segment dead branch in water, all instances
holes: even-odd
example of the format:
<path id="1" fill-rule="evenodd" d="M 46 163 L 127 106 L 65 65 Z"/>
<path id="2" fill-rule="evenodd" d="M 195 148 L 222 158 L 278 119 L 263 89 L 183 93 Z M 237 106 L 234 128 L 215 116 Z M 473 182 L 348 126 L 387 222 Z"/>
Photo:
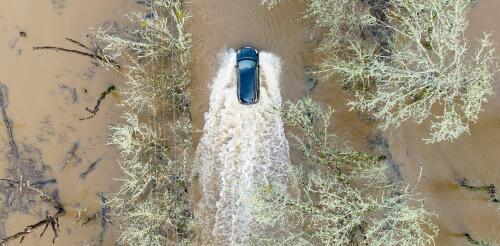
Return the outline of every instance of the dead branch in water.
<path id="1" fill-rule="evenodd" d="M 6 243 L 10 242 L 20 237 L 21 237 L 20 242 L 21 243 L 22 243 L 26 235 L 30 234 L 31 233 L 40 227 L 44 225 L 45 225 L 44 229 L 40 235 L 40 237 L 42 237 L 46 231 L 49 225 L 50 225 L 54 233 L 54 237 L 52 241 L 54 244 L 57 237 L 58 239 L 59 233 L 59 226 L 58 217 L 61 215 L 57 213 L 55 214 L 48 214 L 47 212 L 46 218 L 34 224 L 28 226 L 21 232 L 19 232 L 13 235 L 0 240 L 1 245 L 6 245 Z"/>
<path id="2" fill-rule="evenodd" d="M 79 178 L 85 179 L 88 175 L 89 174 L 93 171 L 94 171 L 97 165 L 102 159 L 102 157 L 99 158 L 90 164 L 86 171 L 82 172 L 79 176 L 81 177 Z"/>
<path id="3" fill-rule="evenodd" d="M 11 153 L 16 159 L 19 159 L 19 153 L 17 145 L 14 139 L 13 132 L 13 128 L 11 120 L 8 118 L 7 114 L 6 109 L 8 106 L 8 89 L 6 85 L 0 84 L 0 109 L 2 116 L 7 132 Z"/>
<path id="4" fill-rule="evenodd" d="M 99 193 L 95 194 L 99 197 L 99 202 L 101 208 L 99 212 L 95 213 L 90 216 L 83 216 L 87 212 L 87 208 L 81 209 L 77 209 L 76 221 L 82 226 L 94 221 L 100 219 L 101 228 L 99 238 L 100 245 L 102 245 L 104 240 L 104 236 L 107 228 L 107 224 L 112 224 L 109 213 L 110 213 L 110 209 L 108 200 L 103 193 Z"/>
<path id="5" fill-rule="evenodd" d="M 113 84 L 112 86 L 108 87 L 105 91 L 101 92 L 100 96 L 98 99 L 96 104 L 93 109 L 89 109 L 87 106 L 86 109 L 91 115 L 85 118 L 80 118 L 79 121 L 86 120 L 93 118 L 96 115 L 99 110 L 100 106 L 102 102 L 106 97 L 107 95 L 116 90 L 116 88 Z"/>
<path id="6" fill-rule="evenodd" d="M 494 184 L 484 185 L 479 185 L 475 186 L 471 184 L 470 183 L 466 178 L 460 178 L 462 179 L 458 179 L 458 185 L 470 191 L 487 193 L 489 196 L 489 201 L 496 203 L 500 203 L 500 198 L 498 197 L 497 196 L 496 191 L 496 187 Z"/>
<path id="7" fill-rule="evenodd" d="M 33 50 L 50 50 L 67 52 L 76 54 L 89 57 L 98 60 L 103 63 L 108 64 L 117 69 L 120 69 L 120 65 L 117 62 L 105 55 L 101 48 L 97 46 L 95 48 L 91 48 L 85 45 L 80 42 L 70 38 L 64 38 L 68 41 L 78 46 L 87 50 L 88 51 L 83 51 L 72 49 L 65 48 L 54 46 L 35 46 L 34 45 Z"/>
<path id="8" fill-rule="evenodd" d="M 106 196 L 102 193 L 98 193 L 97 195 L 100 199 L 101 211 L 100 210 L 101 225 L 101 229 L 99 239 L 101 246 L 104 240 L 104 236 L 107 228 L 107 225 L 112 223 L 110 217 L 110 209 L 108 200 Z"/>
<path id="9" fill-rule="evenodd" d="M 20 238 L 20 243 L 22 243 L 26 235 L 27 235 L 33 232 L 37 229 L 45 225 L 40 237 L 44 235 L 48 227 L 51 226 L 52 231 L 54 232 L 54 236 L 52 240 L 53 244 L 59 235 L 59 227 L 60 227 L 58 219 L 60 216 L 64 215 L 65 212 L 62 204 L 57 201 L 38 188 L 31 186 L 30 181 L 23 181 L 22 176 L 19 181 L 8 179 L 0 179 L 0 181 L 5 182 L 12 186 L 18 186 L 21 194 L 26 191 L 31 191 L 38 194 L 41 199 L 46 202 L 52 205 L 56 209 L 55 213 L 50 214 L 47 212 L 45 218 L 31 225 L 26 226 L 24 230 L 13 235 L 0 239 L 0 244 L 5 245 L 9 242 L 16 240 L 18 238 Z"/>
<path id="10" fill-rule="evenodd" d="M 99 213 L 95 213 L 90 216 L 88 216 L 86 215 L 88 210 L 87 208 L 77 208 L 76 210 L 77 214 L 75 220 L 76 218 L 76 221 L 80 226 L 87 225 L 89 222 L 97 220 L 99 217 Z"/>
<path id="11" fill-rule="evenodd" d="M 78 149 L 80 145 L 80 141 L 76 141 L 73 145 L 71 149 L 68 153 L 66 159 L 66 160 L 61 170 L 62 171 L 64 170 L 66 166 L 72 163 L 79 163 L 81 162 L 81 158 L 78 156 L 77 156 L 76 152 Z"/>
<path id="12" fill-rule="evenodd" d="M 477 240 L 472 237 L 469 233 L 464 233 L 463 235 L 467 240 L 470 244 L 474 245 L 483 246 L 493 246 L 493 245 L 486 241 L 481 240 Z"/>

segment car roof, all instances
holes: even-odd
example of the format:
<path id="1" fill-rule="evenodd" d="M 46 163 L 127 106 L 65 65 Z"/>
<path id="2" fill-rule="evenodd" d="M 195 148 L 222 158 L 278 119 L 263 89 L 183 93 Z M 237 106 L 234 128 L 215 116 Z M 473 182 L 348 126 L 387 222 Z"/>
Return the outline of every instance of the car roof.
<path id="1" fill-rule="evenodd" d="M 237 53 L 237 60 L 238 62 L 242 60 L 253 60 L 258 61 L 258 50 L 252 47 L 242 47 L 244 48 L 240 48 Z"/>

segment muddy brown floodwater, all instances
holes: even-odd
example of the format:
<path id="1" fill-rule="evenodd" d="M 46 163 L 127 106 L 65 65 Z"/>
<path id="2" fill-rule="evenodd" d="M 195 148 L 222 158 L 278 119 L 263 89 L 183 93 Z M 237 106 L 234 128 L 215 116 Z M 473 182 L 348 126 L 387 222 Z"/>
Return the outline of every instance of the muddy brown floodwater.
<path id="1" fill-rule="evenodd" d="M 13 135 L 21 160 L 30 160 L 29 165 L 19 166 L 12 156 L 8 133 L 3 122 L 0 133 L 0 177 L 21 175 L 32 182 L 38 183 L 60 199 L 66 210 L 66 215 L 60 219 L 61 235 L 55 245 L 94 245 L 99 243 L 101 224 L 97 221 L 81 227 L 75 220 L 76 210 L 86 208 L 90 216 L 100 210 L 98 193 L 115 191 L 120 184 L 111 177 L 120 177 L 116 149 L 106 146 L 109 125 L 119 120 L 120 110 L 116 105 L 119 99 L 117 95 L 107 97 L 94 118 L 84 121 L 77 120 L 88 115 L 85 107 L 93 108 L 100 93 L 112 85 L 120 86 L 121 80 L 110 72 L 92 64 L 88 58 L 60 52 L 31 50 L 33 46 L 50 45 L 73 48 L 72 44 L 64 40 L 67 36 L 84 42 L 90 27 L 125 21 L 124 14 L 131 9 L 141 7 L 136 1 L 114 0 L 103 1 L 93 0 L 19 0 L 0 2 L 0 83 L 7 87 L 8 103 L 5 108 L 13 127 Z M 425 136 L 427 127 L 410 124 L 379 134 L 372 124 L 367 123 L 355 112 L 348 111 L 345 104 L 349 97 L 333 80 L 320 82 L 311 92 L 314 98 L 337 109 L 332 120 L 332 130 L 351 141 L 358 150 L 370 150 L 377 146 L 391 156 L 395 167 L 400 170 L 402 179 L 411 184 L 415 183 L 422 164 L 423 176 L 417 189 L 426 198 L 425 207 L 439 215 L 434 219 L 441 229 L 436 245 L 467 245 L 462 234 L 467 232 L 475 238 L 500 241 L 500 204 L 489 203 L 486 194 L 470 192 L 457 186 L 457 179 L 466 178 L 473 184 L 493 184 L 500 185 L 500 96 L 495 96 L 486 105 L 478 123 L 471 126 L 471 135 L 463 136 L 453 143 L 426 145 L 420 139 Z M 218 69 L 217 56 L 222 49 L 253 45 L 276 55 L 282 59 L 281 93 L 284 99 L 296 100 L 306 94 L 316 84 L 305 75 L 305 69 L 313 63 L 311 51 L 315 41 L 310 35 L 309 27 L 300 19 L 305 7 L 304 1 L 299 0 L 282 3 L 271 11 L 252 0 L 192 0 L 186 4 L 191 15 L 188 30 L 193 36 L 193 82 L 190 89 L 195 130 L 203 129 L 203 114 L 208 110 L 209 84 Z M 491 31 L 500 52 L 500 1 L 481 0 L 470 16 L 469 39 L 478 38 L 483 31 Z M 41 209 L 26 209 L 25 205 L 10 201 L 12 206 L 0 205 L 0 236 L 13 234 L 44 217 Z M 51 245 L 51 231 L 40 240 L 38 231 L 25 238 L 24 245 Z M 104 238 L 104 245 L 113 245 L 117 229 L 110 224 Z M 0 196 L 3 200 L 8 198 L 2 189 Z M 87 172 L 90 166 L 97 161 L 95 169 Z M 373 139 L 384 140 L 375 145 Z M 494 89 L 500 94 L 498 82 Z M 73 149 L 76 155 L 68 155 Z"/>
<path id="2" fill-rule="evenodd" d="M 78 47 L 65 40 L 66 37 L 88 43 L 85 35 L 89 33 L 89 28 L 126 20 L 125 15 L 130 9 L 141 7 L 136 1 L 112 0 L 103 1 L 97 0 L 18 0 L 14 1 L 0 1 L 0 83 L 8 87 L 8 106 L 5 111 L 13 126 L 13 136 L 19 149 L 20 159 L 29 160 L 31 164 L 16 166 L 17 162 L 9 156 L 10 149 L 7 132 L 2 120 L 0 135 L 0 177 L 16 178 L 21 175 L 32 183 L 37 183 L 59 199 L 65 207 L 66 213 L 60 220 L 61 234 L 55 245 L 98 245 L 102 223 L 98 220 L 81 227 L 75 220 L 76 208 L 87 209 L 88 217 L 100 211 L 99 198 L 96 194 L 115 191 L 120 183 L 112 178 L 120 177 L 116 150 L 110 146 L 106 146 L 108 135 L 108 126 L 119 119 L 121 112 L 117 106 L 118 96 L 110 95 L 103 100 L 99 112 L 91 119 L 79 122 L 79 118 L 90 116 L 85 107 L 93 108 L 101 92 L 113 85 L 120 87 L 121 80 L 105 69 L 93 65 L 88 57 L 67 53 L 41 50 L 33 51 L 32 46 L 50 45 L 78 49 Z M 0 235 L 11 235 L 40 220 L 46 214 L 34 204 L 29 210 L 30 201 L 24 200 L 25 204 L 18 204 L 14 201 L 15 197 L 5 203 L 6 194 L 3 189 L 0 193 Z M 23 245 L 52 245 L 52 230 L 48 230 L 45 236 L 40 240 L 40 229 L 24 239 Z M 113 226 L 109 225 L 104 237 L 104 245 L 114 245 L 116 234 Z M 67 155 L 73 148 L 75 155 Z M 95 161 L 94 169 L 90 168 Z M 65 168 L 66 160 L 70 160 Z M 18 245 L 17 241 L 11 245 Z"/>
<path id="3" fill-rule="evenodd" d="M 440 226 L 440 232 L 435 245 L 468 245 L 463 233 L 468 233 L 474 238 L 500 242 L 500 204 L 490 203 L 487 194 L 471 192 L 457 186 L 457 179 L 465 178 L 474 185 L 494 184 L 500 187 L 500 96 L 493 97 L 486 105 L 478 123 L 471 126 L 471 135 L 464 135 L 455 142 L 427 145 L 421 139 L 427 135 L 427 125 L 404 124 L 401 128 L 380 133 L 374 126 L 362 120 L 358 113 L 350 111 L 344 106 L 350 95 L 342 91 L 334 77 L 328 81 L 321 81 L 312 91 L 312 97 L 335 108 L 332 123 L 332 130 L 339 135 L 348 139 L 356 149 L 367 151 L 374 150 L 381 151 L 390 158 L 399 179 L 413 185 L 417 181 L 421 165 L 423 169 L 422 177 L 417 189 L 425 199 L 425 206 L 438 216 L 433 220 Z M 262 50 L 275 54 L 282 59 L 282 68 L 281 91 L 284 100 L 293 100 L 305 96 L 314 83 L 306 77 L 304 68 L 314 64 L 314 55 L 310 54 L 315 42 L 306 23 L 300 20 L 306 2 L 300 0 L 284 2 L 271 11 L 253 1 L 245 0 L 219 0 L 215 1 L 193 0 L 186 5 L 192 16 L 188 29 L 192 35 L 194 47 L 193 80 L 191 91 L 193 116 L 196 130 L 203 129 L 203 115 L 208 109 L 210 83 L 215 75 L 218 65 L 217 55 L 222 49 L 231 48 L 236 49 L 245 45 L 252 45 Z M 470 40 L 481 37 L 482 32 L 493 32 L 492 37 L 496 43 L 500 55 L 500 1 L 481 0 L 471 12 L 468 36 Z M 497 76 L 495 90 L 500 95 L 499 76 Z"/>

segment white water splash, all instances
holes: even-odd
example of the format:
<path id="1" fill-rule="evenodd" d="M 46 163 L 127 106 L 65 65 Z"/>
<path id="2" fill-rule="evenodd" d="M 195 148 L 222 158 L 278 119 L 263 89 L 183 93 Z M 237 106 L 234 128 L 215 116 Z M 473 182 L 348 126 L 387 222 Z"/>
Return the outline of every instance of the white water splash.
<path id="1" fill-rule="evenodd" d="M 253 217 L 251 209 L 247 203 L 250 198 L 252 186 L 255 182 L 271 182 L 287 183 L 286 171 L 289 163 L 289 146 L 284 134 L 283 124 L 278 114 L 272 109 L 281 105 L 281 97 L 279 88 L 280 64 L 280 59 L 269 53 L 261 52 L 259 56 L 261 85 L 259 103 L 252 105 L 241 105 L 237 99 L 235 66 L 236 62 L 236 54 L 233 49 L 221 54 L 220 68 L 212 84 L 209 111 L 205 116 L 204 134 L 197 150 L 197 161 L 200 167 L 200 177 L 203 195 L 201 206 L 204 215 L 202 219 L 206 226 L 202 230 L 204 241 L 209 239 L 223 245 L 234 245 L 243 244 L 251 237 L 265 232 L 258 231 L 257 226 L 253 226 Z"/>

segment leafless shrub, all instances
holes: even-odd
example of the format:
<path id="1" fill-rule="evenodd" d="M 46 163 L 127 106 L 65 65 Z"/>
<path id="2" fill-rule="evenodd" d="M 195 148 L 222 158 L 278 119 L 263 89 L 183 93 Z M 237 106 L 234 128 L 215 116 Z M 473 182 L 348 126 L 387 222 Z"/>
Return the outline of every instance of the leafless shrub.
<path id="1" fill-rule="evenodd" d="M 281 187 L 271 184 L 255 186 L 252 203 L 258 222 L 266 226 L 272 226 L 277 231 L 268 237 L 254 239 L 266 245 L 282 244 L 305 245 L 425 245 L 432 244 L 438 230 L 431 220 L 432 214 L 423 208 L 421 199 L 413 191 L 412 187 L 392 183 L 387 174 L 387 163 L 375 157 L 352 150 L 342 140 L 327 132 L 331 111 L 320 106 L 308 98 L 294 104 L 289 104 L 287 109 L 283 111 L 285 122 L 295 129 L 296 137 L 305 160 L 312 167 L 307 171 L 297 172 L 300 181 L 301 197 L 291 196 Z"/>
<path id="2" fill-rule="evenodd" d="M 323 39 L 318 50 L 324 53 L 326 58 L 320 63 L 320 71 L 326 76 L 337 74 L 342 74 L 344 86 L 355 90 L 355 99 L 348 104 L 354 109 L 373 113 L 374 117 L 379 120 L 383 129 L 393 126 L 397 127 L 407 119 L 420 124 L 427 119 L 431 120 L 430 136 L 425 139 L 428 143 L 453 140 L 462 134 L 469 131 L 469 124 L 477 121 L 481 106 L 493 94 L 492 85 L 497 68 L 494 49 L 488 33 L 479 41 L 479 48 L 472 50 L 465 36 L 467 25 L 466 17 L 470 4 L 470 0 L 448 1 L 435 0 L 425 1 L 409 1 L 399 0 L 377 1 L 317 0 L 308 0 L 307 5 L 306 17 L 312 19 L 316 28 L 324 32 Z M 384 6 L 372 4 L 366 2 L 384 2 Z"/>
<path id="3" fill-rule="evenodd" d="M 111 127 L 110 144 L 117 146 L 120 152 L 120 166 L 123 172 L 120 190 L 112 196 L 109 202 L 113 212 L 121 226 L 121 232 L 118 243 L 125 245 L 154 245 L 189 244 L 194 238 L 194 221 L 187 193 L 190 181 L 188 174 L 189 162 L 189 155 L 191 151 L 191 117 L 186 89 L 190 80 L 188 70 L 190 58 L 190 37 L 184 30 L 184 25 L 187 15 L 182 8 L 182 0 L 157 0 L 148 2 L 148 13 L 139 12 L 130 14 L 131 27 L 117 29 L 112 28 L 95 30 L 93 36 L 100 44 L 106 54 L 113 59 L 122 58 L 127 65 L 117 72 L 122 74 L 126 81 L 120 92 L 123 97 L 122 103 L 126 112 L 123 117 L 124 122 Z"/>

